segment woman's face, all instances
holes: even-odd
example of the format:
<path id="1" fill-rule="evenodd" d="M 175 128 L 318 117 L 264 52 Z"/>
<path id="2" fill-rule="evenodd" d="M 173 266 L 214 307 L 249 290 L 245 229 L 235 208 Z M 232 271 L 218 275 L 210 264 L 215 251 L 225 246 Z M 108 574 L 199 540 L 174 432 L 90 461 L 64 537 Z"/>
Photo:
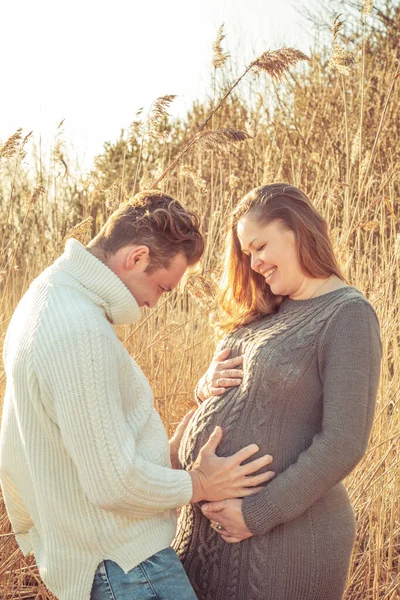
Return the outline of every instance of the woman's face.
<path id="1" fill-rule="evenodd" d="M 259 224 L 255 219 L 246 215 L 239 220 L 237 227 L 237 233 L 243 253 L 250 256 L 251 268 L 264 277 L 274 295 L 295 295 L 304 285 L 307 277 L 302 270 L 297 252 L 295 235 L 292 230 L 288 229 L 282 221 L 275 220 L 266 225 Z"/>

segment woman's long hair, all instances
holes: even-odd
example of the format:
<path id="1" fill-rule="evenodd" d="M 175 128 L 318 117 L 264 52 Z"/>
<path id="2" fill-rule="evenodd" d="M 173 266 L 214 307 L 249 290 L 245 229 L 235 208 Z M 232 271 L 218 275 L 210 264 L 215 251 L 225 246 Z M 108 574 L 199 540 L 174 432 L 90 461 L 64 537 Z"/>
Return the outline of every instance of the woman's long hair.
<path id="1" fill-rule="evenodd" d="M 242 252 L 237 233 L 238 220 L 247 215 L 262 226 L 278 219 L 294 232 L 300 264 L 305 273 L 310 277 L 323 278 L 334 274 L 344 281 L 345 280 L 334 254 L 326 222 L 303 192 L 296 187 L 285 183 L 276 183 L 255 188 L 242 199 L 232 213 L 226 240 L 224 270 L 219 293 L 219 304 L 223 314 L 218 326 L 222 331 L 228 332 L 242 325 L 249 323 L 275 311 L 284 297 L 273 295 L 263 276 L 251 269 L 250 258 Z"/>

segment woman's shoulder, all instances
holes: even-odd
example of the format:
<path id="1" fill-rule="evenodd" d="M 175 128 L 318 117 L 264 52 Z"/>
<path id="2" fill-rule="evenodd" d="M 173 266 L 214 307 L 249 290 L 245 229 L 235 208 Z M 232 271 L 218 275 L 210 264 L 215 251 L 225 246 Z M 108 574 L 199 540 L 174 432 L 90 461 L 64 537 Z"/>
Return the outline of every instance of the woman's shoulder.
<path id="1" fill-rule="evenodd" d="M 380 324 L 375 310 L 371 303 L 361 291 L 352 286 L 342 288 L 342 294 L 338 294 L 334 301 L 331 302 L 328 308 L 319 340 L 318 348 L 323 351 L 332 347 L 339 347 L 347 352 L 358 351 L 362 348 L 366 351 L 370 348 L 372 344 L 378 348 L 381 344 L 380 339 Z"/>
<path id="2" fill-rule="evenodd" d="M 371 318 L 377 321 L 377 314 L 372 304 L 362 292 L 354 286 L 349 285 L 337 289 L 326 296 L 331 296 L 326 306 L 327 310 L 327 320 L 330 320 L 329 317 L 334 321 L 349 319 L 351 315 L 357 322 L 361 319 Z"/>

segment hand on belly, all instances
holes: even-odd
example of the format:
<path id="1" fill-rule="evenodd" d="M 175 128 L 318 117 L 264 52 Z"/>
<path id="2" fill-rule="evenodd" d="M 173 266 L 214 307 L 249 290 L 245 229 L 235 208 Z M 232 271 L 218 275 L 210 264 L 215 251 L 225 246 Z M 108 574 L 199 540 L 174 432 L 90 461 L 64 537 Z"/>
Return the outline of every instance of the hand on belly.
<path id="1" fill-rule="evenodd" d="M 253 535 L 247 527 L 243 518 L 241 509 L 243 501 L 242 499 L 230 499 L 217 502 L 205 503 L 202 507 L 202 512 L 211 522 L 211 527 L 228 543 L 236 543 L 253 536 Z"/>

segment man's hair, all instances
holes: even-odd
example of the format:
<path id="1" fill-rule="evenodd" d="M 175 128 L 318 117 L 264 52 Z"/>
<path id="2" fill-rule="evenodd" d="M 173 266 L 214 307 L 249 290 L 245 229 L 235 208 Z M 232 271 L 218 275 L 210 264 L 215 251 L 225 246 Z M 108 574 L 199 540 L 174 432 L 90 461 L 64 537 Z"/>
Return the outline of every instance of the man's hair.
<path id="1" fill-rule="evenodd" d="M 169 268 L 172 259 L 181 252 L 186 258 L 188 266 L 192 266 L 200 260 L 204 250 L 204 238 L 199 230 L 200 224 L 199 216 L 183 208 L 181 204 L 170 196 L 158 191 L 148 191 L 139 193 L 127 202 L 121 205 L 108 219 L 98 234 L 90 243 L 90 247 L 96 246 L 107 256 L 114 254 L 121 248 L 130 244 L 145 245 L 150 249 L 150 262 L 147 271 L 151 272 L 159 268 Z"/>

